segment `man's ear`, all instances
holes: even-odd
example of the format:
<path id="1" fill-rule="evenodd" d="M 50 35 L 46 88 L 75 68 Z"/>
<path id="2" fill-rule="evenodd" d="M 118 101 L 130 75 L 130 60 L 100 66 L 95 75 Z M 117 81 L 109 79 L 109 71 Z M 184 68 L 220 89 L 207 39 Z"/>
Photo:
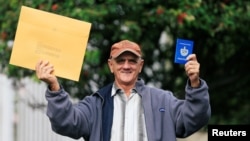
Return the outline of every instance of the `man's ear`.
<path id="1" fill-rule="evenodd" d="M 140 63 L 141 63 L 140 66 L 139 74 L 140 73 L 141 73 L 144 63 L 144 62 L 143 58 Z"/>
<path id="2" fill-rule="evenodd" d="M 110 59 L 108 59 L 108 65 L 111 73 L 113 73 L 113 66 L 112 68 L 113 65 Z"/>

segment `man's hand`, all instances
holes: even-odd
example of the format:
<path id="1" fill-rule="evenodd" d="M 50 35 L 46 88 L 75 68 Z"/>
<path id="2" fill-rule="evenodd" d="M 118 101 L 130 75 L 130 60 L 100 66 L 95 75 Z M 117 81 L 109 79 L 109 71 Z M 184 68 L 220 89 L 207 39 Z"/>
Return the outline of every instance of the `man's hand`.
<path id="1" fill-rule="evenodd" d="M 39 79 L 43 81 L 49 85 L 50 90 L 54 91 L 58 91 L 60 88 L 60 86 L 58 82 L 57 77 L 53 74 L 54 70 L 53 65 L 52 65 L 47 61 L 42 61 L 42 60 L 38 62 L 35 69 L 36 70 L 36 74 L 38 78 Z"/>
<path id="2" fill-rule="evenodd" d="M 191 86 L 194 87 L 199 87 L 200 85 L 199 75 L 200 69 L 199 71 L 200 67 L 200 66 L 199 62 L 198 62 L 195 54 L 192 54 L 188 56 L 187 59 L 187 63 L 185 65 L 185 69 L 186 73 L 190 80 Z"/>

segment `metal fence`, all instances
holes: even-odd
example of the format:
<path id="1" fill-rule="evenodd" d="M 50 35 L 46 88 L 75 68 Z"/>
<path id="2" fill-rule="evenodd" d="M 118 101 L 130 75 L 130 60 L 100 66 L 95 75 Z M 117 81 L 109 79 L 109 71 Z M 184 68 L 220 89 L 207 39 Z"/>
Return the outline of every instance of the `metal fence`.
<path id="1" fill-rule="evenodd" d="M 29 78 L 25 78 L 21 80 L 16 87 L 13 88 L 12 81 L 8 79 L 4 75 L 0 74 L 0 91 L 1 95 L 0 100 L 0 141 L 76 141 L 76 140 L 63 136 L 59 135 L 52 131 L 48 117 L 46 115 L 46 109 L 47 103 L 44 96 L 46 88 L 46 85 L 43 83 L 36 83 Z M 79 141 L 83 141 L 83 139 L 79 139 Z"/>

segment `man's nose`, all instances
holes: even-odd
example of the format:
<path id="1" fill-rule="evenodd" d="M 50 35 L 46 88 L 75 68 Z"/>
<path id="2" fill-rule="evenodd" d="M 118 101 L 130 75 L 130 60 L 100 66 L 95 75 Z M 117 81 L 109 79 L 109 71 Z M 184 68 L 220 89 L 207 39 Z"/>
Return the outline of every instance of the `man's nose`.
<path id="1" fill-rule="evenodd" d="M 123 66 L 125 68 L 130 68 L 130 65 L 129 60 L 125 60 Z"/>

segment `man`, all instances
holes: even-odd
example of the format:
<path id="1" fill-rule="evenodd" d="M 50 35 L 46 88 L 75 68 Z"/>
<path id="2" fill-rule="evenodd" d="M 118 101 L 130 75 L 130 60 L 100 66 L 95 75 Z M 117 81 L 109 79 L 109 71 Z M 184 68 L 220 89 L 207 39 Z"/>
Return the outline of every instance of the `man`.
<path id="1" fill-rule="evenodd" d="M 195 54 L 188 56 L 187 61 L 185 65 L 185 69 L 188 79 L 185 89 L 186 94 L 185 99 L 178 99 L 169 91 L 146 86 L 142 79 L 138 78 L 138 75 L 142 70 L 144 62 L 141 50 L 138 44 L 128 40 L 122 40 L 111 47 L 110 57 L 108 63 L 110 70 L 114 75 L 114 81 L 91 95 L 86 97 L 74 106 L 70 101 L 68 94 L 59 83 L 53 73 L 53 66 L 47 61 L 40 61 L 36 66 L 36 73 L 38 78 L 48 84 L 48 88 L 46 92 L 46 98 L 48 101 L 47 114 L 51 122 L 52 128 L 57 133 L 77 139 L 82 137 L 87 141 L 175 141 L 177 137 L 182 138 L 190 135 L 207 124 L 211 115 L 208 88 L 206 82 L 199 77 L 199 73 L 200 65 L 197 60 Z"/>

